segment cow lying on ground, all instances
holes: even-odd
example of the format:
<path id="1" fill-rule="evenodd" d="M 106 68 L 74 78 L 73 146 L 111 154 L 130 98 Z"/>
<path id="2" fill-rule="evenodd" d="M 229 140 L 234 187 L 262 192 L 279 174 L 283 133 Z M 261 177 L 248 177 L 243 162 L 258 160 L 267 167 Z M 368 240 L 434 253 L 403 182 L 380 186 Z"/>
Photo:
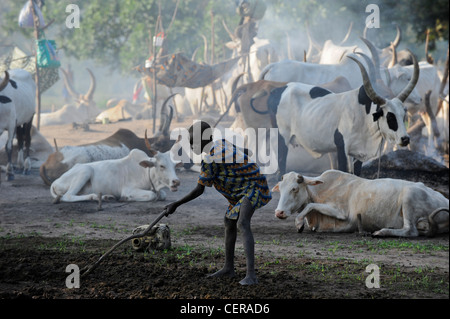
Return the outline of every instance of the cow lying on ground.
<path id="1" fill-rule="evenodd" d="M 132 131 L 125 129 L 120 129 L 112 135 L 102 140 L 92 143 L 75 146 L 65 146 L 59 150 L 55 145 L 55 152 L 49 155 L 47 159 L 40 167 L 40 175 L 45 184 L 49 185 L 77 163 L 85 163 L 103 160 L 118 159 L 128 155 L 132 149 L 139 149 L 148 152 L 145 139 L 137 137 Z M 173 110 L 170 106 L 167 111 L 165 106 L 172 94 L 164 103 L 161 109 L 161 120 L 158 132 L 149 141 L 152 149 L 163 152 L 168 151 L 173 145 L 175 141 L 170 140 L 170 126 L 173 115 Z"/>
<path id="2" fill-rule="evenodd" d="M 52 183 L 50 191 L 57 204 L 60 201 L 67 202 L 71 202 L 91 200 L 100 200 L 108 199 L 112 197 L 124 201 L 142 201 L 165 200 L 166 195 L 161 189 L 168 186 L 172 192 L 176 191 L 180 183 L 174 168 L 181 166 L 182 162 L 174 162 L 170 156 L 170 150 L 164 153 L 156 152 L 155 157 L 150 157 L 144 152 L 137 149 L 133 149 L 128 156 L 120 159 L 99 161 L 89 163 L 77 164 Z"/>
<path id="3" fill-rule="evenodd" d="M 420 235 L 432 236 L 437 233 L 448 232 L 449 218 L 449 200 L 439 193 L 421 183 L 415 183 L 403 180 L 387 179 L 368 180 L 340 171 L 330 170 L 315 178 L 306 177 L 293 172 L 285 174 L 282 179 L 272 190 L 281 194 L 275 213 L 276 217 L 283 219 L 287 218 L 287 213 L 299 212 L 294 223 L 300 233 L 303 229 L 306 221 L 307 225 L 311 230 L 323 232 L 353 232 L 357 230 L 367 232 L 372 232 L 372 236 L 379 236 L 414 237 Z"/>

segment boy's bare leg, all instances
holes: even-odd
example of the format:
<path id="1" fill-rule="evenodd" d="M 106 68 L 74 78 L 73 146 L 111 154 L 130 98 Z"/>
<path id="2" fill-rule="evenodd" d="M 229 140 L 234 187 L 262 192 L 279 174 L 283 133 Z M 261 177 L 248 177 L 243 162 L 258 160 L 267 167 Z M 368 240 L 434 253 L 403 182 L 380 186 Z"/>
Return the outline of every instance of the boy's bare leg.
<path id="1" fill-rule="evenodd" d="M 254 238 L 252 233 L 250 224 L 251 220 L 254 210 L 249 200 L 245 197 L 241 205 L 239 217 L 238 221 L 239 227 L 243 234 L 243 241 L 244 249 L 246 256 L 247 269 L 246 272 L 246 277 L 242 280 L 240 282 L 241 285 L 251 285 L 259 283 L 256 276 L 254 265 Z"/>
<path id="2" fill-rule="evenodd" d="M 215 277 L 226 276 L 233 277 L 235 276 L 234 265 L 234 257 L 235 245 L 237 237 L 237 221 L 229 219 L 225 216 L 225 263 L 224 267 L 220 270 L 213 274 L 209 275 L 211 277 Z"/>

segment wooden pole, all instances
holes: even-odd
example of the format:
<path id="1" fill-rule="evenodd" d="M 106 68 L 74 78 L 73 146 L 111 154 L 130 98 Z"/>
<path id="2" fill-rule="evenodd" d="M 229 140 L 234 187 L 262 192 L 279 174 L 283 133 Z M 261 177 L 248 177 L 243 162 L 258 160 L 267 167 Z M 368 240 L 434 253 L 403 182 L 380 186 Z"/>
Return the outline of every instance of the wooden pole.
<path id="1" fill-rule="evenodd" d="M 36 48 L 35 60 L 35 64 L 36 74 L 35 76 L 36 88 L 36 126 L 37 129 L 39 132 L 40 126 L 41 100 L 39 78 L 39 71 L 37 59 L 38 59 L 37 54 L 37 50 Z M 34 27 L 34 31 L 35 39 L 38 40 L 39 38 L 39 32 L 40 24 L 39 17 L 36 13 L 33 0 L 29 0 L 31 7 L 33 17 Z"/>

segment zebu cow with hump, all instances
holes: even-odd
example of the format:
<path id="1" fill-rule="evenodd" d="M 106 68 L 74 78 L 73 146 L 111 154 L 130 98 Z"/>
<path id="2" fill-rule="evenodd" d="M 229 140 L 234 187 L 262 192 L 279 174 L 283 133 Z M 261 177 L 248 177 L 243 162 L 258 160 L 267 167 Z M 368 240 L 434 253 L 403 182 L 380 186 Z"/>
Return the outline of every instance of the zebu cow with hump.
<path id="1" fill-rule="evenodd" d="M 448 232 L 449 222 L 449 200 L 439 193 L 421 183 L 417 183 L 394 179 L 384 179 L 368 180 L 343 172 L 330 170 L 315 178 L 306 177 L 293 172 L 284 175 L 282 179 L 271 191 L 280 192 L 280 198 L 275 213 L 276 218 L 285 219 L 290 214 L 300 212 L 294 221 L 297 229 L 300 233 L 306 224 L 311 230 L 321 232 L 371 232 L 373 236 L 386 237 L 386 236 L 409 237 L 424 235 L 432 236 L 438 233 Z"/>
<path id="2" fill-rule="evenodd" d="M 0 80 L 0 136 L 6 129 L 8 132 L 8 138 L 5 146 L 8 159 L 7 170 L 7 180 L 14 180 L 14 171 L 12 161 L 12 148 L 14 135 L 16 134 L 19 148 L 17 164 L 19 168 L 23 169 L 25 174 L 29 173 L 31 169 L 31 160 L 29 157 L 30 153 L 32 121 L 35 113 L 35 99 L 36 85 L 30 73 L 25 70 L 19 69 L 15 69 L 5 72 L 4 78 Z M 25 160 L 24 162 L 23 147 L 24 141 L 26 149 Z"/>
<path id="3" fill-rule="evenodd" d="M 387 99 L 378 95 L 373 88 L 369 77 L 363 65 L 353 57 L 349 57 L 359 66 L 363 79 L 363 87 L 342 93 L 334 94 L 320 87 L 299 83 L 288 83 L 280 98 L 276 118 L 279 129 L 279 133 L 283 138 L 285 143 L 299 144 L 315 158 L 320 158 L 324 153 L 337 152 L 339 170 L 347 171 L 347 157 L 351 156 L 360 162 L 355 167 L 355 174 L 359 172 L 362 162 L 376 158 L 383 139 L 400 146 L 407 146 L 410 141 L 404 123 L 406 111 L 403 104 L 416 85 L 419 75 L 419 69 L 417 61 L 414 56 L 414 75 L 409 83 L 398 96 L 392 99 Z"/>
<path id="4" fill-rule="evenodd" d="M 78 163 L 87 163 L 96 161 L 122 158 L 128 155 L 132 149 L 139 149 L 149 154 L 145 143 L 145 139 L 137 137 L 134 133 L 126 129 L 121 129 L 105 139 L 93 143 L 76 146 L 64 146 L 60 151 L 57 147 L 54 153 L 50 154 L 47 160 L 40 168 L 40 175 L 44 182 L 50 186 L 52 182 Z M 161 120 L 159 130 L 153 138 L 149 141 L 153 149 L 163 152 L 168 151 L 173 145 L 175 141 L 170 140 L 170 135 L 169 130 L 173 114 L 173 110 L 170 106 L 168 115 L 166 109 L 167 102 L 173 96 L 169 96 L 164 103 L 161 110 Z"/>
<path id="5" fill-rule="evenodd" d="M 56 203 L 61 202 L 71 202 L 91 200 L 101 201 L 106 199 L 113 198 L 124 201 L 142 201 L 165 200 L 166 195 L 162 188 L 169 187 L 172 192 L 176 192 L 180 182 L 174 169 L 183 165 L 181 161 L 174 162 L 169 151 L 162 153 L 151 149 L 150 143 L 146 139 L 146 144 L 153 157 L 149 157 L 146 153 L 134 148 L 125 158 L 110 160 L 105 160 L 91 163 L 77 164 L 50 185 L 50 192 Z"/>

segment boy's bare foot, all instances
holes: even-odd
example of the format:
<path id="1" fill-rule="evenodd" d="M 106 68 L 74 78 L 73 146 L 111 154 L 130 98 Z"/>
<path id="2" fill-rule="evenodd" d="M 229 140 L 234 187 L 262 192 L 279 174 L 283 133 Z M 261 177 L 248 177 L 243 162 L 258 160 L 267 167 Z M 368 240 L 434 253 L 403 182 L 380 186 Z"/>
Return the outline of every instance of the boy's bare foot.
<path id="1" fill-rule="evenodd" d="M 240 284 L 243 285 L 253 285 L 258 284 L 258 280 L 257 280 L 256 276 L 247 276 L 242 280 L 241 279 Z"/>

